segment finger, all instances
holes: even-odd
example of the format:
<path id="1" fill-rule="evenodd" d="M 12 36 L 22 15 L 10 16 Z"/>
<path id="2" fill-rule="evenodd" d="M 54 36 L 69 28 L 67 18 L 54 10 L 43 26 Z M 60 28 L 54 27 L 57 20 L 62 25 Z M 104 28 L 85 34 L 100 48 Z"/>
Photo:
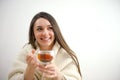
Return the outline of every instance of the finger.
<path id="1" fill-rule="evenodd" d="M 35 49 L 32 49 L 32 54 L 36 53 L 35 52 Z"/>
<path id="2" fill-rule="evenodd" d="M 41 68 L 45 69 L 45 66 L 40 64 L 39 63 L 38 67 Z"/>
<path id="3" fill-rule="evenodd" d="M 49 75 L 54 75 L 55 74 L 55 70 L 44 70 L 44 74 L 45 73 Z"/>
<path id="4" fill-rule="evenodd" d="M 50 69 L 55 68 L 55 65 L 53 64 L 48 64 L 44 67 L 47 69 Z"/>
<path id="5" fill-rule="evenodd" d="M 33 64 L 34 66 L 35 62 L 32 58 L 31 63 L 32 66 Z"/>
<path id="6" fill-rule="evenodd" d="M 34 48 L 32 51 L 32 53 L 33 57 L 36 62 L 37 62 L 37 59 L 35 55 L 34 55 L 36 51 L 35 50 Z"/>
<path id="7" fill-rule="evenodd" d="M 43 77 L 49 78 L 53 78 L 56 77 L 56 74 L 48 74 L 44 73 Z"/>
<path id="8" fill-rule="evenodd" d="M 27 54 L 26 60 L 28 64 L 32 61 L 33 57 L 33 56 L 29 54 L 28 56 Z"/>
<path id="9" fill-rule="evenodd" d="M 26 58 L 26 62 L 29 63 L 30 61 L 30 55 L 27 55 Z"/>
<path id="10" fill-rule="evenodd" d="M 32 60 L 30 65 L 34 67 L 35 68 L 38 66 L 36 62 L 33 60 Z"/>
<path id="11" fill-rule="evenodd" d="M 45 71 L 45 67 L 44 66 L 39 64 L 38 67 L 41 72 L 44 72 Z"/>

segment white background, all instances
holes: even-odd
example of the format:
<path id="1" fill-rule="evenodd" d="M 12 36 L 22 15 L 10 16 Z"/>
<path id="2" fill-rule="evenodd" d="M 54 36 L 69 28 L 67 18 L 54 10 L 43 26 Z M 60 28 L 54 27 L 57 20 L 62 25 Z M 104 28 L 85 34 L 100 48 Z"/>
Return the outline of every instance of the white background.
<path id="1" fill-rule="evenodd" d="M 45 11 L 53 15 L 57 21 L 59 25 L 63 35 L 67 42 L 70 46 L 77 54 L 80 61 L 80 64 L 83 77 L 83 80 L 120 80 L 120 1 L 114 0 L 61 0 L 0 0 L 0 80 L 7 80 L 8 74 L 9 71 L 18 53 L 23 46 L 24 44 L 28 42 L 28 31 L 30 22 L 33 16 L 37 13 L 41 11 Z"/>

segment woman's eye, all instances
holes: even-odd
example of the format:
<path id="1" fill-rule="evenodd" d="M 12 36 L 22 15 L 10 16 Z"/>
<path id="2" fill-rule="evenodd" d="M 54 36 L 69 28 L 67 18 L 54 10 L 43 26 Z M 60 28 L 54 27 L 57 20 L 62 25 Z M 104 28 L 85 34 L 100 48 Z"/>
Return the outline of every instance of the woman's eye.
<path id="1" fill-rule="evenodd" d="M 37 28 L 38 31 L 42 30 L 42 28 Z"/>
<path id="2" fill-rule="evenodd" d="M 50 27 L 47 29 L 51 30 L 54 28 Z"/>

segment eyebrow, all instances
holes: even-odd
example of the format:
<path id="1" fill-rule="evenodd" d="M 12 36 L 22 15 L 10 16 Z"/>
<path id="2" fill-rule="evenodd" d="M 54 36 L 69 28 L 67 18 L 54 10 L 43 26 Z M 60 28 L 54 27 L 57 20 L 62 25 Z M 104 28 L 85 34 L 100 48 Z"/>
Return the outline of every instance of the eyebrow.
<path id="1" fill-rule="evenodd" d="M 47 25 L 47 27 L 54 27 L 51 25 Z M 43 26 L 34 26 L 37 28 L 41 27 Z"/>
<path id="2" fill-rule="evenodd" d="M 48 25 L 48 27 L 54 27 L 52 25 Z"/>
<path id="3" fill-rule="evenodd" d="M 33 26 L 36 28 L 41 28 L 43 26 Z"/>

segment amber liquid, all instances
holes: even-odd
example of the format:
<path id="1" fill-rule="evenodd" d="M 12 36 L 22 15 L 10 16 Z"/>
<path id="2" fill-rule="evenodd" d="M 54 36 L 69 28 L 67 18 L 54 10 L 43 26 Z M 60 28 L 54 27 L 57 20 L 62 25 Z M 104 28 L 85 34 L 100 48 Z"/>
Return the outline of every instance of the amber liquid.
<path id="1" fill-rule="evenodd" d="M 38 59 L 43 62 L 50 62 L 53 58 L 53 56 L 52 55 L 48 53 L 43 53 L 45 54 L 38 54 Z"/>

